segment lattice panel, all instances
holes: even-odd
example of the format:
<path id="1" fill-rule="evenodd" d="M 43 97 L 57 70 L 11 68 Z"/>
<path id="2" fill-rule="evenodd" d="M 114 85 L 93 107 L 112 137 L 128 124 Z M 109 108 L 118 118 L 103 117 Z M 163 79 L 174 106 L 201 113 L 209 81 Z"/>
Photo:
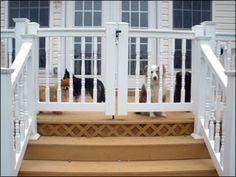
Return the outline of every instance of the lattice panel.
<path id="1" fill-rule="evenodd" d="M 121 136 L 173 136 L 190 135 L 193 131 L 193 124 L 191 123 L 177 123 L 173 124 L 38 124 L 38 131 L 41 135 L 48 136 L 67 136 L 88 137 L 98 137 Z"/>

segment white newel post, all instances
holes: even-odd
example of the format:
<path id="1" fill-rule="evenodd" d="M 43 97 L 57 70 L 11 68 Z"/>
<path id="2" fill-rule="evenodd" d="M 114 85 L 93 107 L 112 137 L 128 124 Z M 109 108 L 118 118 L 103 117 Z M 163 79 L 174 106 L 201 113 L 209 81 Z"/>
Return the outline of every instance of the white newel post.
<path id="1" fill-rule="evenodd" d="M 204 36 L 211 37 L 210 41 L 209 42 L 211 47 L 213 51 L 215 51 L 216 41 L 215 42 L 216 30 L 216 23 L 211 21 L 204 21 L 206 22 L 202 22 L 201 24 L 204 28 Z"/>
<path id="2" fill-rule="evenodd" d="M 202 108 L 204 104 L 204 99 L 198 96 L 203 95 L 202 91 L 203 92 L 202 88 L 198 88 L 203 86 L 201 85 L 203 84 L 199 84 L 202 69 L 201 68 L 201 56 L 200 41 L 204 34 L 204 31 L 203 26 L 197 25 L 192 28 L 192 29 L 195 33 L 195 39 L 192 40 L 192 70 L 191 89 L 191 95 L 193 107 L 193 113 L 195 118 L 194 123 L 194 131 L 191 135 L 194 139 L 198 139 L 202 138 L 200 131 L 200 119 L 203 118 L 203 112 Z"/>
<path id="3" fill-rule="evenodd" d="M 23 35 L 27 33 L 27 26 L 30 21 L 28 19 L 24 18 L 14 18 L 13 20 L 15 23 L 15 53 L 17 56 L 17 52 L 18 53 L 22 43 L 22 35 Z"/>
<path id="4" fill-rule="evenodd" d="M 11 73 L 14 71 L 11 69 L 1 68 L 1 176 L 15 176 L 15 164 L 16 160 L 15 157 L 14 136 L 14 123 L 12 109 L 13 105 L 12 104 L 13 96 L 13 92 L 11 82 Z"/>
<path id="5" fill-rule="evenodd" d="M 106 92 L 106 106 L 105 111 L 107 116 L 114 116 L 115 114 L 115 88 L 116 80 L 115 82 L 116 63 L 116 39 L 115 35 L 116 27 L 116 23 L 111 22 L 107 22 L 109 23 L 106 23 L 106 44 L 105 42 L 106 48 L 105 62 L 106 64 L 105 74 Z"/>
<path id="6" fill-rule="evenodd" d="M 33 67 L 31 67 L 29 72 L 31 73 L 30 76 L 30 82 L 32 87 L 34 87 L 30 89 L 30 93 L 32 96 L 30 100 L 29 100 L 31 104 L 29 104 L 30 108 L 29 115 L 31 119 L 32 122 L 31 133 L 30 139 L 35 140 L 37 140 L 40 136 L 37 132 L 37 115 L 36 117 L 38 110 L 37 111 L 37 106 L 39 99 L 39 86 L 38 79 L 39 59 L 39 40 L 37 34 L 39 28 L 39 24 L 34 22 L 32 22 L 28 24 L 28 35 L 31 35 L 32 37 L 32 52 L 31 57 L 32 55 L 31 66 Z"/>
<path id="7" fill-rule="evenodd" d="M 225 136 L 224 145 L 224 151 L 223 158 L 224 156 L 223 163 L 223 176 L 235 176 L 235 71 L 228 71 L 230 72 L 226 72 L 226 74 L 228 77 L 228 81 L 226 93 L 226 115 L 224 121 L 225 127 L 224 138 Z"/>
<path id="8" fill-rule="evenodd" d="M 119 23 L 118 26 L 118 30 L 122 31 L 121 32 L 119 35 L 118 42 L 118 84 L 118 115 L 122 116 L 126 116 L 127 115 L 127 111 L 128 93 L 128 23 Z"/>

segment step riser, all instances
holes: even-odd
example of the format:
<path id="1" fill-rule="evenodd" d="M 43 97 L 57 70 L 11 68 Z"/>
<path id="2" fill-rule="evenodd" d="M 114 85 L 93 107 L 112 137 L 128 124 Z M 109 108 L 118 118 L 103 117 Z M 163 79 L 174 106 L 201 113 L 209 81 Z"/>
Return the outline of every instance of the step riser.
<path id="1" fill-rule="evenodd" d="M 50 124 L 38 123 L 38 133 L 43 136 L 62 136 L 83 137 L 120 137 L 129 136 L 137 137 L 141 136 L 143 137 L 166 136 L 178 136 L 191 135 L 194 126 L 192 122 L 185 123 L 181 122 L 182 123 L 178 123 L 152 124 L 153 123 L 148 124 L 144 123 L 140 124 Z"/>
<path id="2" fill-rule="evenodd" d="M 181 172 L 163 173 L 156 173 L 148 172 L 138 173 L 134 172 L 126 173 L 100 173 L 102 174 L 97 173 L 95 174 L 91 172 L 92 173 L 69 173 L 71 172 L 63 173 L 40 173 L 42 172 L 26 173 L 22 172 L 18 175 L 21 176 L 85 176 L 124 176 L 147 176 L 145 177 L 150 176 L 218 176 L 216 172 L 217 171 L 211 170 L 213 171 L 185 171 Z"/>
<path id="3" fill-rule="evenodd" d="M 159 146 L 155 145 L 151 146 L 152 145 L 144 146 L 82 146 L 48 145 L 28 145 L 27 151 L 26 151 L 24 159 L 31 160 L 69 160 L 74 161 L 72 160 L 87 161 L 114 161 L 121 160 L 125 161 L 144 160 L 152 160 L 187 159 L 206 158 L 210 158 L 209 154 L 204 144 L 196 144 L 192 145 L 185 144 L 181 145 L 165 145 Z"/>

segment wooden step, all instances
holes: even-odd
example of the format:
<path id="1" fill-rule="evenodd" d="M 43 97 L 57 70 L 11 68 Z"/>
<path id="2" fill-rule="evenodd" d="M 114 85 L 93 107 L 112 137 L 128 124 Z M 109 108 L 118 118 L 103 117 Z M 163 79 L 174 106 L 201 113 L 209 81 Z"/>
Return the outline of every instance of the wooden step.
<path id="1" fill-rule="evenodd" d="M 94 137 L 127 136 L 137 137 L 142 136 L 150 137 L 155 136 L 177 136 L 190 135 L 193 131 L 193 124 L 194 120 L 191 112 L 183 112 L 167 113 L 167 117 L 163 118 L 159 117 L 153 118 L 143 115 L 138 115 L 133 113 L 129 113 L 127 117 L 122 117 L 116 116 L 114 121 L 109 117 L 105 117 L 104 113 L 95 113 L 73 112 L 64 112 L 59 115 L 51 113 L 44 113 L 38 115 L 38 131 L 41 135 L 46 136 L 62 136 L 85 137 Z"/>
<path id="2" fill-rule="evenodd" d="M 21 167 L 19 175 L 22 176 L 51 176 L 49 175 L 58 176 L 191 176 L 216 176 L 217 174 L 212 162 L 211 159 L 196 159 L 192 160 L 179 160 L 145 161 L 123 161 L 101 162 L 95 161 L 91 162 L 79 161 L 58 161 L 28 160 L 24 160 Z"/>
<path id="3" fill-rule="evenodd" d="M 58 137 L 56 136 L 52 137 L 42 136 L 39 140 L 35 141 L 29 141 L 26 153 L 24 159 L 33 160 L 65 160 L 96 161 L 103 161 L 126 160 L 130 161 L 137 160 L 156 160 L 179 159 L 187 159 L 206 158 L 210 158 L 207 150 L 203 140 L 195 140 L 189 136 L 178 136 L 156 137 L 89 137 Z"/>

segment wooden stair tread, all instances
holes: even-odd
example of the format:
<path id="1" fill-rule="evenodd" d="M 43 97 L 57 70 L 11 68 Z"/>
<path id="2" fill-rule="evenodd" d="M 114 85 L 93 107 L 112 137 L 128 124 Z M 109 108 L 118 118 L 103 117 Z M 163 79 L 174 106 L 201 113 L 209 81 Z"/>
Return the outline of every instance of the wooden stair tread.
<path id="1" fill-rule="evenodd" d="M 116 161 L 108 162 L 104 161 L 100 162 L 92 161 L 87 162 L 77 161 L 58 161 L 36 160 L 24 160 L 21 166 L 20 175 L 41 175 L 39 174 L 48 175 L 67 175 L 65 176 L 74 175 L 91 175 L 89 176 L 98 175 L 105 175 L 103 176 L 116 175 L 124 176 L 131 175 L 136 175 L 140 176 L 145 175 L 195 175 L 217 175 L 211 159 L 196 159 L 194 160 L 174 160 L 152 161 Z"/>
<path id="2" fill-rule="evenodd" d="M 144 123 L 152 123 L 150 124 L 157 123 L 181 123 L 179 122 L 186 123 L 193 123 L 194 121 L 193 116 L 191 112 L 168 112 L 166 118 L 160 117 L 150 118 L 149 116 L 145 115 L 140 115 L 133 113 L 129 113 L 126 117 L 122 117 L 116 116 L 114 120 L 111 119 L 111 117 L 106 117 L 103 113 L 99 113 L 77 112 L 64 112 L 61 114 L 56 114 L 49 112 L 46 112 L 38 114 L 37 119 L 38 123 L 50 123 L 65 124 L 69 123 L 70 124 L 77 124 L 75 123 L 84 124 L 94 124 L 92 123 L 101 124 L 123 124 Z"/>
<path id="3" fill-rule="evenodd" d="M 41 136 L 37 141 L 33 140 L 29 141 L 29 145 L 54 145 L 81 146 L 130 146 L 143 145 L 141 146 L 150 145 L 175 145 L 194 144 L 203 144 L 204 142 L 202 139 L 198 140 L 193 139 L 191 136 L 176 136 L 154 137 L 70 137 L 50 136 Z"/>

